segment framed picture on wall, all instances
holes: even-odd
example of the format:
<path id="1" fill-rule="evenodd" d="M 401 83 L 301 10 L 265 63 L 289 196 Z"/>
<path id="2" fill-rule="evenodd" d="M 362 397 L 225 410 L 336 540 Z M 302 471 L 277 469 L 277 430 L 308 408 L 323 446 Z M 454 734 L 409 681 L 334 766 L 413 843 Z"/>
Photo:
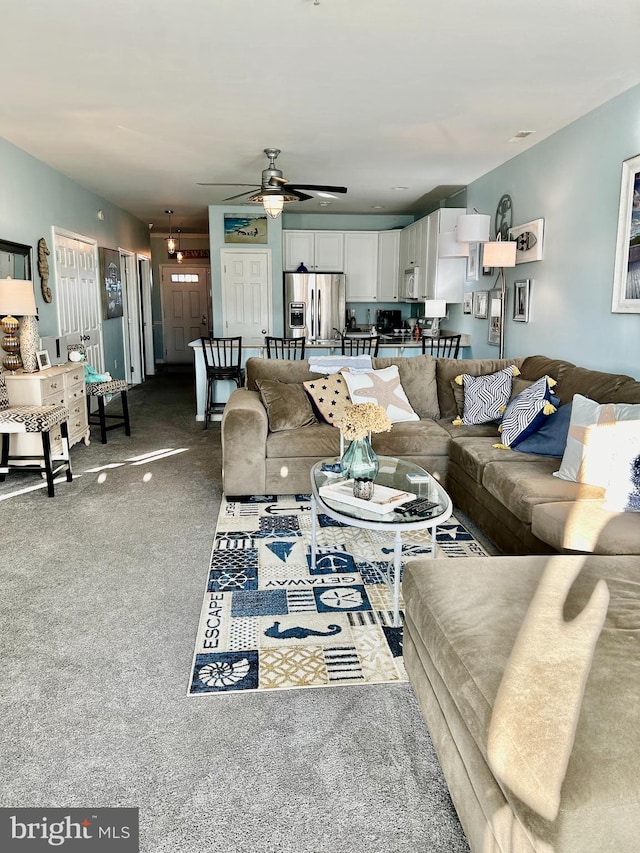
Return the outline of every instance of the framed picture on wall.
<path id="1" fill-rule="evenodd" d="M 479 277 L 480 249 L 480 243 L 475 243 L 473 244 L 469 244 L 469 253 L 467 260 L 466 279 L 469 281 L 477 281 Z"/>
<path id="2" fill-rule="evenodd" d="M 514 321 L 523 322 L 529 322 L 530 292 L 530 279 L 514 281 L 514 302 L 513 317 Z"/>
<path id="3" fill-rule="evenodd" d="M 623 162 L 614 271 L 612 313 L 640 313 L 640 154 Z"/>
<path id="4" fill-rule="evenodd" d="M 103 311 L 103 316 L 105 320 L 123 317 L 123 297 L 119 251 L 101 247 L 99 249 Z"/>
<path id="5" fill-rule="evenodd" d="M 478 319 L 486 319 L 488 314 L 488 301 L 489 291 L 476 291 L 474 295 L 474 317 Z"/>
<path id="6" fill-rule="evenodd" d="M 224 240 L 225 244 L 267 244 L 267 216 L 244 216 L 237 214 L 228 214 L 224 213 Z"/>
<path id="7" fill-rule="evenodd" d="M 463 304 L 463 314 L 471 314 L 473 309 L 474 293 L 471 291 L 464 293 Z"/>
<path id="8" fill-rule="evenodd" d="M 496 288 L 489 293 L 489 319 L 488 344 L 500 347 L 501 342 L 502 322 L 502 293 L 500 289 Z"/>
<path id="9" fill-rule="evenodd" d="M 544 219 L 540 218 L 509 229 L 509 240 L 516 242 L 516 265 L 518 264 L 541 260 L 543 256 L 543 241 Z"/>

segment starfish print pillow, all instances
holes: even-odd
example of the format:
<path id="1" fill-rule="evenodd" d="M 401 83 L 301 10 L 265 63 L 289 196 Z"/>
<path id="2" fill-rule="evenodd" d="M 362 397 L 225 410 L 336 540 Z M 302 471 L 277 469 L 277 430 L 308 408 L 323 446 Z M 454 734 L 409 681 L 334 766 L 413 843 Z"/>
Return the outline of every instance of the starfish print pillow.
<path id="1" fill-rule="evenodd" d="M 351 401 L 347 385 L 343 376 L 339 372 L 304 382 L 303 385 L 313 404 L 324 420 L 331 425 L 337 425 L 343 414 L 346 406 L 350 405 Z"/>
<path id="2" fill-rule="evenodd" d="M 398 367 L 394 365 L 379 370 L 351 372 L 342 370 L 353 404 L 369 402 L 377 404 L 383 407 L 392 423 L 407 421 L 418 421 L 419 417 L 411 406 L 401 385 Z"/>

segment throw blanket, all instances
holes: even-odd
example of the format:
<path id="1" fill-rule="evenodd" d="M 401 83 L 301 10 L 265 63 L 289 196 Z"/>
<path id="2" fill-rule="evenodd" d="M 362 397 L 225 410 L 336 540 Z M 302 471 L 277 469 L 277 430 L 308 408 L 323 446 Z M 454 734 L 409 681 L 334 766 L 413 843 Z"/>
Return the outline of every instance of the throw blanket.
<path id="1" fill-rule="evenodd" d="M 309 371 L 317 373 L 328 374 L 338 372 L 341 368 L 348 367 L 353 370 L 371 370 L 372 366 L 371 355 L 348 356 L 342 355 L 335 355 L 333 356 L 311 356 L 309 359 Z"/>

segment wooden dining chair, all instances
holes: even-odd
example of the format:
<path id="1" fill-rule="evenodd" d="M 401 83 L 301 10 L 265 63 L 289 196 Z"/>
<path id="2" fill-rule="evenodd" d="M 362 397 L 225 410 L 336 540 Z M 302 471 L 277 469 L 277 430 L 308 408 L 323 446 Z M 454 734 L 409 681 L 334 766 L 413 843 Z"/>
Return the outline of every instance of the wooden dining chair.
<path id="1" fill-rule="evenodd" d="M 446 335 L 436 336 L 422 335 L 422 354 L 427 354 L 439 357 L 447 357 L 456 359 L 459 357 L 461 334 L 455 335 Z"/>
<path id="2" fill-rule="evenodd" d="M 288 360 L 304 359 L 305 355 L 306 337 L 292 338 L 283 338 L 271 336 L 266 336 L 265 339 L 267 354 L 267 358 L 285 359 Z"/>

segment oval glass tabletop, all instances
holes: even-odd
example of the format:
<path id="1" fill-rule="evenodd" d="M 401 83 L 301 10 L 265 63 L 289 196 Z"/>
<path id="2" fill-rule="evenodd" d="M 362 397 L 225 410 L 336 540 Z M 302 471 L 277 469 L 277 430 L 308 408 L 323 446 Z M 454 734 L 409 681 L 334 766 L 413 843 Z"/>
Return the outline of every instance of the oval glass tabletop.
<path id="1" fill-rule="evenodd" d="M 349 519 L 385 525 L 418 525 L 427 527 L 437 523 L 444 514 L 451 514 L 451 501 L 446 491 L 434 477 L 419 466 L 409 461 L 393 457 L 379 456 L 380 470 L 374 481 L 374 493 L 371 501 L 353 501 L 353 494 L 350 481 L 323 469 L 323 465 L 335 464 L 335 457 L 314 464 L 311 473 L 311 484 L 314 497 L 333 511 Z M 434 505 L 415 514 L 405 514 L 399 511 L 404 505 L 417 498 L 423 499 Z M 411 478 L 417 475 L 422 476 L 421 482 Z M 379 504 L 375 510 L 370 508 L 373 503 Z M 341 491 L 345 498 L 341 500 Z"/>

